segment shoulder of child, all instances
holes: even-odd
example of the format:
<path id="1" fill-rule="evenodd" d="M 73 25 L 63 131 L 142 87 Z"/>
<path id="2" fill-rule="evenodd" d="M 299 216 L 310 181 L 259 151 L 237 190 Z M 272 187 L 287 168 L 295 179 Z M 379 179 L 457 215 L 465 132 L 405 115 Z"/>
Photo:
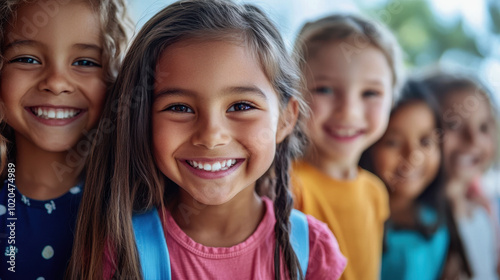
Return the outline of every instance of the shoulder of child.
<path id="1" fill-rule="evenodd" d="M 372 173 L 366 170 L 362 169 L 360 169 L 358 176 L 362 177 L 358 179 L 365 185 L 368 190 L 369 194 L 370 195 L 380 199 L 387 200 L 388 200 L 388 192 L 386 187 L 382 180 L 378 177 Z"/>
<path id="2" fill-rule="evenodd" d="M 309 226 L 309 239 L 310 249 L 309 264 L 307 270 L 306 279 L 337 279 L 340 277 L 346 266 L 347 260 L 340 251 L 338 243 L 335 237 L 326 224 L 307 214 L 307 219 Z"/>
<path id="3" fill-rule="evenodd" d="M 372 173 L 364 169 L 360 169 L 360 173 L 359 176 L 363 176 L 367 186 L 370 190 L 370 194 L 374 202 L 374 206 L 380 214 L 380 218 L 385 221 L 389 216 L 389 197 L 388 193 L 387 188 L 381 179 Z"/>

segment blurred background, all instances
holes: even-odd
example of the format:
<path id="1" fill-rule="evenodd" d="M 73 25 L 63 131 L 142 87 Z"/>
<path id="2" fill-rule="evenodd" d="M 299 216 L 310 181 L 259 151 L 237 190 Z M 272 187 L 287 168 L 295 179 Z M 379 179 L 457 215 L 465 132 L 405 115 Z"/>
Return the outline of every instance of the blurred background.
<path id="1" fill-rule="evenodd" d="M 275 22 L 282 33 L 290 50 L 296 36 L 303 23 L 333 13 L 345 12 L 362 14 L 377 19 L 385 24 L 394 31 L 405 53 L 405 62 L 409 71 L 437 64 L 446 67 L 472 72 L 479 76 L 491 89 L 495 93 L 496 101 L 500 101 L 500 0 L 494 0 L 384 0 L 360 0 L 342 1 L 319 0 L 237 0 L 241 3 L 251 3 L 257 5 L 266 11 Z M 128 0 L 130 4 L 130 12 L 137 25 L 137 30 L 152 16 L 161 9 L 174 1 L 170 0 Z"/>
<path id="2" fill-rule="evenodd" d="M 289 50 L 291 50 L 296 36 L 299 30 L 306 21 L 314 20 L 332 13 L 340 13 L 344 12 L 361 14 L 377 20 L 387 25 L 395 34 L 404 51 L 406 67 L 409 73 L 438 65 L 444 68 L 469 72 L 479 77 L 489 88 L 493 93 L 497 105 L 500 104 L 500 0 L 354 0 L 348 1 L 314 0 L 235 0 L 240 3 L 251 3 L 263 8 L 274 21 L 282 33 Z M 175 0 L 128 0 L 131 14 L 137 25 L 137 30 L 151 17 L 157 12 Z M 492 195 L 500 196 L 500 171 L 495 169 L 485 177 L 485 189 Z"/>

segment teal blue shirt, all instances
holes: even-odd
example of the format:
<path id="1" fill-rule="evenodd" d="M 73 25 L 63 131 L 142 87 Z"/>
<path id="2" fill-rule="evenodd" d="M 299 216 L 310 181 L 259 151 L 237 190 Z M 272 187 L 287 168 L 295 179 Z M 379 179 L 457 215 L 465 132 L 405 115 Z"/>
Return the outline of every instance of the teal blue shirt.
<path id="1" fill-rule="evenodd" d="M 381 280 L 438 280 L 441 275 L 446 258 L 449 245 L 449 233 L 445 224 L 442 224 L 430 238 L 426 238 L 424 235 L 417 231 L 408 229 L 395 229 L 390 227 L 386 228 L 385 250 L 382 257 Z M 429 208 L 421 208 L 420 215 L 422 221 L 435 221 L 437 213 Z"/>

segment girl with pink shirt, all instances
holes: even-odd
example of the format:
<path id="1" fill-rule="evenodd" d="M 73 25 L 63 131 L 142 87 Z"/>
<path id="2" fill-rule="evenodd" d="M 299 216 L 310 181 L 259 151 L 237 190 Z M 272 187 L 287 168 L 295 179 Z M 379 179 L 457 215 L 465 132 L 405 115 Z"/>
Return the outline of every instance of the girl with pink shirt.
<path id="1" fill-rule="evenodd" d="M 279 32 L 262 11 L 251 5 L 239 5 L 223 0 L 190 0 L 174 3 L 158 13 L 139 32 L 126 57 L 116 85 L 106 105 L 103 119 L 115 120 L 115 128 L 100 123 L 97 144 L 92 147 L 87 183 L 93 186 L 92 190 L 84 193 L 84 210 L 80 214 L 70 275 L 70 279 L 98 279 L 102 278 L 155 279 L 151 270 L 169 268 L 173 279 L 338 279 L 346 264 L 334 236 L 323 223 L 292 209 L 293 201 L 290 193 L 288 172 L 291 158 L 298 153 L 303 136 L 300 123 L 305 108 L 299 92 L 300 80 L 299 72 L 287 53 Z M 169 263 L 156 260 L 154 265 L 141 257 L 145 253 L 141 243 L 151 223 L 144 223 L 144 229 L 136 225 L 134 220 L 144 212 L 159 216 L 161 237 L 152 249 L 168 247 Z M 295 223 L 289 220 L 302 216 L 306 226 L 306 246 L 292 245 Z M 301 258 L 307 246 L 309 253 L 305 266 Z"/>

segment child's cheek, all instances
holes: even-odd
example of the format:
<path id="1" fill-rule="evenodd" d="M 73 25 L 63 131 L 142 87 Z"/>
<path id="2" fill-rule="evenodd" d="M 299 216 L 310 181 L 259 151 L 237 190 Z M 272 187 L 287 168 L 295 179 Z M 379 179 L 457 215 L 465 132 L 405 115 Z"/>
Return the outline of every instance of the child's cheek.
<path id="1" fill-rule="evenodd" d="M 497 149 L 495 144 L 497 140 L 495 136 L 496 135 L 490 134 L 484 136 L 484 142 L 483 140 L 485 151 L 486 156 L 487 154 L 487 158 L 484 162 L 483 171 L 486 171 L 487 169 L 495 159 L 496 154 L 497 152 L 496 148 Z"/>
<path id="2" fill-rule="evenodd" d="M 273 124 L 268 121 L 261 121 L 257 124 L 247 125 L 240 125 L 235 129 L 239 130 L 241 135 L 246 134 L 248 139 L 247 146 L 256 151 L 261 151 L 268 150 L 276 145 L 276 128 Z"/>
<path id="3" fill-rule="evenodd" d="M 103 79 L 102 75 L 96 75 L 95 77 L 89 80 L 85 81 L 81 81 L 80 85 L 85 88 L 83 91 L 85 97 L 88 101 L 89 107 L 89 120 L 87 129 L 90 129 L 96 126 L 102 114 L 106 96 L 107 92 L 106 89 L 106 85 Z"/>
<path id="4" fill-rule="evenodd" d="M 390 109 L 390 103 L 385 100 L 375 104 L 370 104 L 366 107 L 365 107 L 368 111 L 367 116 L 367 120 L 369 123 L 371 133 L 369 141 L 373 141 L 372 143 L 368 143 L 368 146 L 372 144 L 376 141 L 380 139 L 386 130 L 389 121 Z"/>

